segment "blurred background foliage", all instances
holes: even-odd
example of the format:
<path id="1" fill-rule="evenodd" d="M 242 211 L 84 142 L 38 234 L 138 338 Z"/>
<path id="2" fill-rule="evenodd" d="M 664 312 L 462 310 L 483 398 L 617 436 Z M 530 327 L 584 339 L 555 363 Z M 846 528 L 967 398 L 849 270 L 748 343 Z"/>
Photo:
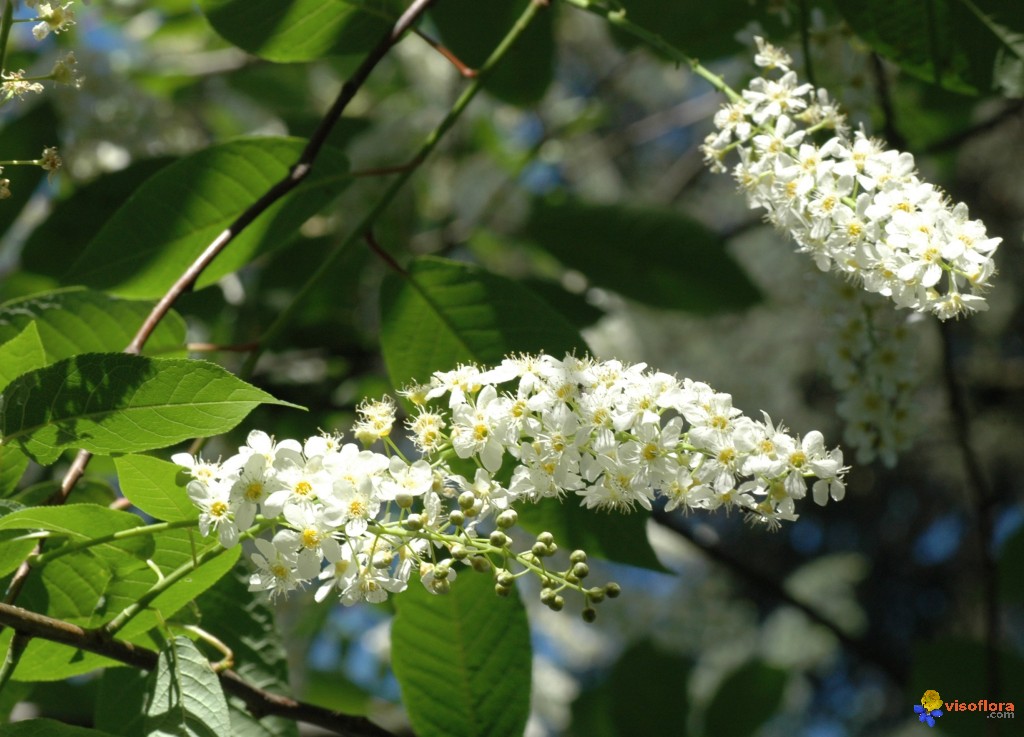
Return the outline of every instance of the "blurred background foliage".
<path id="1" fill-rule="evenodd" d="M 626 17 L 699 59 L 739 89 L 752 74 L 752 36 L 760 32 L 795 54 L 800 75 L 830 89 L 857 124 L 914 153 L 922 171 L 1004 239 L 990 311 L 950 326 L 944 339 L 932 320 L 912 320 L 915 428 L 896 464 L 856 463 L 846 500 L 823 509 L 804 504 L 799 521 L 773 533 L 724 515 L 681 518 L 657 513 L 646 529 L 665 572 L 606 566 L 626 591 L 592 626 L 528 603 L 535 655 L 530 735 L 878 736 L 920 732 L 912 708 L 926 688 L 961 702 L 995 697 L 985 676 L 984 547 L 998 562 L 1002 699 L 1024 704 L 1024 483 L 1024 359 L 1021 236 L 1024 221 L 1021 14 L 1014 0 L 930 1 L 928 22 L 910 1 L 623 0 Z M 821 428 L 833 443 L 845 434 L 824 356 L 845 307 L 810 262 L 747 210 L 729 178 L 707 174 L 698 148 L 722 99 L 706 83 L 598 17 L 554 0 L 372 230 L 385 259 L 361 241 L 349 248 L 301 303 L 283 337 L 260 359 L 253 381 L 278 397 L 310 408 L 309 414 L 263 406 L 234 435 L 207 446 L 207 454 L 229 453 L 252 427 L 272 429 L 278 437 L 307 437 L 320 428 L 347 428 L 357 402 L 392 388 L 381 357 L 380 295 L 391 265 L 431 255 L 478 266 L 487 289 L 527 289 L 583 334 L 595 355 L 639 362 L 713 384 L 748 412 L 764 411 L 795 429 Z M 74 265 L 100 227 L 145 180 L 181 156 L 237 136 L 307 135 L 396 8 L 396 2 L 337 3 L 337 28 L 285 35 L 258 23 L 269 3 L 178 0 L 108 0 L 79 8 L 78 26 L 40 46 L 23 45 L 12 68 L 47 69 L 59 47 L 73 48 L 86 79 L 81 91 L 56 90 L 41 105 L 5 109 L 2 118 L 4 152 L 33 152 L 59 139 L 68 167 L 49 185 L 29 169 L 12 175 L 15 196 L 0 207 L 0 302 L 78 281 Z M 421 38 L 409 36 L 377 68 L 329 139 L 355 172 L 348 187 L 246 267 L 179 301 L 192 345 L 245 346 L 290 303 L 305 280 L 379 198 L 392 177 L 378 170 L 408 163 L 467 83 L 451 64 Z M 387 608 L 313 606 L 311 597 L 293 597 L 276 611 L 291 682 L 298 697 L 379 719 L 401 733 L 397 687 L 388 667 Z M 439 0 L 422 29 L 473 68 L 480 65 L 522 10 L 522 0 Z M 5 712 L 19 699 L 44 715 L 89 724 L 99 684 L 85 679 L 11 689 L 0 701 Z M 983 510 L 973 502 L 957 434 L 966 428 L 992 494 Z M 951 714 L 932 733 L 982 735 L 982 718 Z M 967 392 L 969 425 L 950 413 L 949 375 Z M 95 459 L 88 493 L 109 496 L 112 468 Z M 237 371 L 246 354 L 219 349 L 211 358 Z M 978 541 L 977 515 L 992 515 L 992 535 Z"/>

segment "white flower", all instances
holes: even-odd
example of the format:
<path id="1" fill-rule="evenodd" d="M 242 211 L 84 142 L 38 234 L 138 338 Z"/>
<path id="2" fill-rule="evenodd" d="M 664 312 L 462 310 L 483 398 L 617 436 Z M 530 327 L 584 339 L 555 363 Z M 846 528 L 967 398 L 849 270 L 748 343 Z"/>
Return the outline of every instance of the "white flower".
<path id="1" fill-rule="evenodd" d="M 258 570 L 249 577 L 249 591 L 268 591 L 272 598 L 297 588 L 300 583 L 319 575 L 319 564 L 306 557 L 299 556 L 298 552 L 290 548 L 291 544 L 290 540 L 276 536 L 272 542 L 258 537 L 254 542 L 258 552 L 252 554 L 251 558 Z"/>

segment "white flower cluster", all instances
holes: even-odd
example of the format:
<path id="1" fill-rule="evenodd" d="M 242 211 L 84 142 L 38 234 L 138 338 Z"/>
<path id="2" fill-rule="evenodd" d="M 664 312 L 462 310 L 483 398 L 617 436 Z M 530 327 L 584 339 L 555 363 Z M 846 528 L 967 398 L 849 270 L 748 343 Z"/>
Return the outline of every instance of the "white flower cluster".
<path id="1" fill-rule="evenodd" d="M 996 270 L 992 256 L 1002 239 L 988 237 L 983 223 L 969 218 L 966 204 L 951 205 L 943 191 L 919 178 L 912 154 L 886 149 L 859 130 L 850 138 L 843 118 L 825 90 L 799 83 L 789 55 L 758 38 L 757 65 L 781 72 L 779 79 L 759 77 L 714 116 L 718 131 L 707 137 L 702 150 L 713 171 L 725 172 L 724 156 L 735 149 L 740 159 L 732 171 L 752 208 L 765 208 L 769 221 L 795 238 L 801 252 L 810 253 L 821 270 L 835 270 L 857 281 L 865 290 L 891 298 L 898 306 L 935 314 L 942 320 L 988 308 L 983 294 Z M 828 129 L 835 134 L 818 144 L 814 138 Z"/>
<path id="2" fill-rule="evenodd" d="M 855 449 L 857 464 L 869 464 L 877 457 L 888 467 L 894 467 L 899 453 L 910 446 L 918 430 L 919 418 L 915 397 L 919 382 L 917 326 L 922 322 L 909 322 L 904 315 L 887 308 L 881 297 L 863 292 L 846 283 L 823 279 L 823 288 L 815 300 L 827 316 L 824 334 L 818 345 L 834 387 L 841 395 L 835 409 L 845 422 L 844 442 Z"/>
<path id="3" fill-rule="evenodd" d="M 564 575 L 547 570 L 540 559 L 555 552 L 552 537 L 543 532 L 529 552 L 513 553 L 504 531 L 517 522 L 513 504 L 576 495 L 586 507 L 622 512 L 651 507 L 656 495 L 665 497 L 667 510 L 737 508 L 771 524 L 796 518 L 795 501 L 805 497 L 809 479 L 818 504 L 844 496 L 842 452 L 826 449 L 819 431 L 795 438 L 769 420 L 754 421 L 732 406 L 731 397 L 700 383 L 646 370 L 645 366 L 570 356 L 524 355 L 508 358 L 491 370 L 465 364 L 402 392 L 417 408 L 406 424 L 421 458 L 409 463 L 390 437 L 397 409 L 391 399 L 362 405 L 354 434 L 366 446 L 382 440 L 387 454 L 366 450 L 332 435 L 276 442 L 264 432 L 254 431 L 237 455 L 215 464 L 180 453 L 172 459 L 190 470 L 189 495 L 201 511 L 200 526 L 204 535 L 215 529 L 223 545 L 234 545 L 260 514 L 282 526 L 271 540 L 257 539 L 251 589 L 280 593 L 319 578 L 318 601 L 336 590 L 342 602 L 377 601 L 405 588 L 414 567 L 429 590 L 443 591 L 456 574 L 450 561 L 437 561 L 437 547 L 448 548 L 451 559 L 496 572 L 498 593 L 512 585 L 509 561 L 584 594 L 589 603 L 604 597 L 599 590 L 581 588 L 586 556 L 578 550 Z M 557 592 L 547 585 L 547 604 L 557 603 Z"/>

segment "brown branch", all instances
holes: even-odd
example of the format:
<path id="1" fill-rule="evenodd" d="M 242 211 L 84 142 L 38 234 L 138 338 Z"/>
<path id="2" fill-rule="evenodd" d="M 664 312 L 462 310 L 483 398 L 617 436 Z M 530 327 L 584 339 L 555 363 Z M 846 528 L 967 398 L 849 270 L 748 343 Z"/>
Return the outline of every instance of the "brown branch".
<path id="1" fill-rule="evenodd" d="M 844 649 L 878 668 L 897 684 L 904 684 L 908 675 L 906 665 L 870 642 L 851 636 L 819 611 L 796 598 L 778 581 L 731 554 L 721 546 L 699 538 L 694 532 L 680 517 L 661 511 L 655 511 L 653 518 L 657 523 L 683 537 L 700 550 L 710 559 L 726 567 L 736 576 L 768 596 L 798 610 L 813 622 L 826 628 L 834 635 Z"/>
<path id="2" fill-rule="evenodd" d="M 127 665 L 147 671 L 156 667 L 159 656 L 157 652 L 105 635 L 102 629 L 87 629 L 15 606 L 0 603 L 0 624 L 10 627 L 17 633 L 25 637 L 37 637 L 103 656 Z M 224 691 L 241 699 L 251 714 L 258 719 L 268 716 L 278 716 L 315 725 L 347 737 L 394 737 L 391 733 L 363 718 L 344 714 L 266 691 L 247 683 L 234 670 L 225 670 L 217 675 Z"/>
<path id="3" fill-rule="evenodd" d="M 449 49 L 436 40 L 417 28 L 414 33 L 422 39 L 429 45 L 437 51 L 455 67 L 461 76 L 470 79 L 474 78 L 479 74 L 478 70 L 471 68 L 463 62 Z"/>
<path id="4" fill-rule="evenodd" d="M 399 274 L 407 275 L 406 270 L 397 263 L 390 253 L 384 250 L 371 231 L 367 231 L 364 235 L 364 239 L 373 252 L 387 264 L 394 271 Z"/>

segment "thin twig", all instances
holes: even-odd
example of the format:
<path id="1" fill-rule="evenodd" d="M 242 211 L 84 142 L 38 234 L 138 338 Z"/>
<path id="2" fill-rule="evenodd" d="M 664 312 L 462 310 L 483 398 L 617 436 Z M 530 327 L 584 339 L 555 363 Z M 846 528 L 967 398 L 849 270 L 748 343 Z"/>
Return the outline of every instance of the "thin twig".
<path id="1" fill-rule="evenodd" d="M 10 627 L 23 638 L 36 637 L 100 655 L 143 670 L 152 670 L 157 664 L 159 656 L 157 652 L 109 636 L 101 629 L 87 629 L 22 608 L 0 603 L 0 624 Z M 231 669 L 219 672 L 218 677 L 225 692 L 240 698 L 254 717 L 277 716 L 316 725 L 347 737 L 394 737 L 391 733 L 364 718 L 347 715 L 266 691 L 249 684 Z"/>
<path id="2" fill-rule="evenodd" d="M 459 59 L 453 52 L 438 41 L 419 29 L 415 29 L 414 33 L 448 60 L 457 70 L 462 77 L 469 79 L 475 78 L 478 74 L 478 71 L 470 67 Z"/>
<path id="3" fill-rule="evenodd" d="M 403 275 L 407 275 L 407 271 L 398 264 L 395 260 L 379 243 L 376 239 L 372 231 L 367 231 L 364 235 L 364 239 L 373 252 L 386 263 L 395 272 Z"/>
<path id="4" fill-rule="evenodd" d="M 957 149 L 964 143 L 973 138 L 997 127 L 1007 120 L 1020 116 L 1024 108 L 1024 101 L 1014 101 L 993 116 L 972 126 L 933 143 L 924 148 L 924 153 L 935 154 Z"/>

